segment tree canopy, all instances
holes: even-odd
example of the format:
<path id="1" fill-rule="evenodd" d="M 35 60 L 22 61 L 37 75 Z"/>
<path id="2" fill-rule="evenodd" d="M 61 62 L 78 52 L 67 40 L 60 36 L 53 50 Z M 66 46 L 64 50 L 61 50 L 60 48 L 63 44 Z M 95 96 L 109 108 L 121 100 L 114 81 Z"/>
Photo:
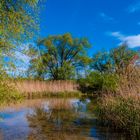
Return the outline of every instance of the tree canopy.
<path id="1" fill-rule="evenodd" d="M 36 24 L 37 18 L 37 11 L 35 12 L 33 11 L 37 9 L 37 5 L 39 2 L 39 0 L 1 0 L 0 5 L 0 45 L 1 47 L 4 46 L 6 47 L 7 45 L 6 46 L 7 41 L 14 40 L 14 41 L 19 39 L 23 39 L 24 37 L 28 38 L 33 35 L 33 33 L 37 27 L 37 22 Z"/>
<path id="2" fill-rule="evenodd" d="M 112 72 L 110 73 L 115 72 L 120 73 L 124 72 L 127 67 L 132 63 L 134 58 L 137 54 L 137 52 L 131 49 L 129 49 L 126 45 L 122 45 L 118 47 L 114 49 L 113 49 L 109 52 L 102 52 L 101 54 L 101 52 L 94 55 L 92 61 L 91 67 L 95 70 L 99 71 L 100 72 Z"/>
<path id="3" fill-rule="evenodd" d="M 70 79 L 74 76 L 75 70 L 79 67 L 83 67 L 85 63 L 86 64 L 89 59 L 89 58 L 87 55 L 87 49 L 91 46 L 86 38 L 74 38 L 68 33 L 65 34 L 61 35 L 55 35 L 46 37 L 48 38 L 40 39 L 38 42 L 39 49 L 40 50 L 36 49 L 37 55 L 34 59 L 31 60 L 31 64 L 30 71 L 40 77 L 44 77 L 47 75 L 51 78 L 57 80 L 61 80 Z"/>
<path id="4" fill-rule="evenodd" d="M 26 41 L 30 39 L 37 33 L 39 28 L 38 19 L 38 14 L 41 3 L 42 0 L 1 0 L 0 3 L 0 69 L 4 69 L 1 67 L 7 67 L 11 68 L 11 64 L 14 66 L 15 60 L 14 63 L 11 63 L 11 59 L 12 61 L 14 59 L 12 54 L 16 53 L 19 50 L 17 49 L 17 51 L 14 51 L 18 44 L 17 43 L 17 42 Z M 8 58 L 7 61 L 5 61 L 5 58 Z M 14 49 L 14 50 L 11 49 L 15 48 Z"/>

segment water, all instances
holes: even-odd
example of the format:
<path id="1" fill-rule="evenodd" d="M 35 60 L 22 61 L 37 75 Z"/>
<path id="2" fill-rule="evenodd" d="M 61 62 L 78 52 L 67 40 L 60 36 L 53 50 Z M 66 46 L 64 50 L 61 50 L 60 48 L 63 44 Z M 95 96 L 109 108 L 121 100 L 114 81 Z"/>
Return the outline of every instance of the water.
<path id="1" fill-rule="evenodd" d="M 72 98 L 68 99 L 60 98 L 59 99 L 53 98 L 47 99 L 37 99 L 24 101 L 23 103 L 12 105 L 9 107 L 5 107 L 0 109 L 0 140 L 127 140 L 126 135 L 118 131 L 116 132 L 109 128 L 101 126 L 97 123 L 98 121 L 94 113 L 95 104 L 89 99 L 84 99 Z"/>

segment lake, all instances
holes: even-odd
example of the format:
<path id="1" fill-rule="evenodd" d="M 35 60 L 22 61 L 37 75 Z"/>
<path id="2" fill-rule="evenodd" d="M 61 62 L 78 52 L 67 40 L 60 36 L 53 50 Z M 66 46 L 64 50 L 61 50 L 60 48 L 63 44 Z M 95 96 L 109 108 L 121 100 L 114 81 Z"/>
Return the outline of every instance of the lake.
<path id="1" fill-rule="evenodd" d="M 126 140 L 128 139 L 126 134 L 120 131 L 114 130 L 108 127 L 103 126 L 98 123 L 98 120 L 95 115 L 94 110 L 96 107 L 96 103 L 88 98 L 49 98 L 47 99 L 34 99 L 26 100 L 21 103 L 16 104 L 12 104 L 9 106 L 0 108 L 0 140 Z"/>

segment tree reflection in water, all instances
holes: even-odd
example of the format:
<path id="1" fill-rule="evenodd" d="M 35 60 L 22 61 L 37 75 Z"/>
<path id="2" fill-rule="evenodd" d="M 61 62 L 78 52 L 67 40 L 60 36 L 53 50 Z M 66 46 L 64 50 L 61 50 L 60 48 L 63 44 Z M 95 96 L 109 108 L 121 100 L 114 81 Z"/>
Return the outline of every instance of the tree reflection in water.
<path id="1" fill-rule="evenodd" d="M 34 109 L 34 113 L 27 116 L 27 119 L 29 123 L 30 128 L 32 128 L 30 133 L 28 137 L 29 140 L 89 140 L 93 138 L 88 137 L 90 132 L 90 129 L 91 125 L 85 123 L 85 125 L 83 125 L 84 121 L 85 121 L 81 116 L 81 114 L 79 110 L 82 109 L 80 105 L 81 104 L 74 105 L 69 101 L 71 100 L 63 99 L 56 99 L 55 101 L 53 100 L 49 102 L 48 107 L 39 107 Z"/>

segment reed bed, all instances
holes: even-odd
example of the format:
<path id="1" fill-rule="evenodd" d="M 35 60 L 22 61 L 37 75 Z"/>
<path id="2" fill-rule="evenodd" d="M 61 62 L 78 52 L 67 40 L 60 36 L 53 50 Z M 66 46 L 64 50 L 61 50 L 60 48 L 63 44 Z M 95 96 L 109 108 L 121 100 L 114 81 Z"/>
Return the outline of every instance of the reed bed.
<path id="1" fill-rule="evenodd" d="M 140 140 L 140 96 L 131 94 L 126 95 L 126 94 L 123 95 L 117 96 L 107 95 L 102 98 L 99 104 L 98 111 L 100 120 L 103 121 L 108 124 L 116 127 L 117 128 L 123 129 L 129 131 L 133 138 Z"/>
<path id="2" fill-rule="evenodd" d="M 64 93 L 74 93 L 78 92 L 78 84 L 76 82 L 72 81 L 47 81 L 31 80 L 18 80 L 14 82 L 15 84 L 16 89 L 25 96 L 34 96 L 51 94 Z"/>
<path id="3" fill-rule="evenodd" d="M 114 126 L 118 128 L 127 130 L 132 135 L 132 139 L 140 139 L 140 67 L 129 67 L 126 72 L 122 75 L 119 77 L 121 77 L 120 81 L 119 86 L 116 92 L 112 94 L 104 94 L 100 99 L 97 112 L 98 112 L 98 116 L 100 119 L 102 121 L 106 123 Z"/>
<path id="4" fill-rule="evenodd" d="M 119 86 L 117 92 L 118 95 L 123 95 L 125 94 L 129 96 L 131 94 L 135 95 L 133 96 L 137 95 L 135 96 L 139 95 L 140 97 L 140 66 L 136 66 L 134 67 L 130 65 L 126 70 L 125 73 L 120 76 L 120 81 Z"/>

